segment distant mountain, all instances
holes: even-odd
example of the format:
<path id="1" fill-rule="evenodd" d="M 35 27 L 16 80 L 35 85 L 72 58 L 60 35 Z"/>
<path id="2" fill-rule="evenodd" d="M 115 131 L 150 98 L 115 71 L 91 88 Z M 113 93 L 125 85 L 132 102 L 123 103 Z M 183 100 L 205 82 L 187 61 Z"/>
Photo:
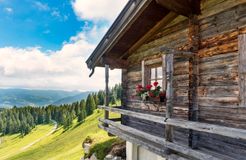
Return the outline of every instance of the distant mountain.
<path id="1" fill-rule="evenodd" d="M 31 106 L 44 106 L 50 104 L 62 104 L 63 102 L 67 103 L 71 103 L 75 101 L 72 100 L 82 100 L 75 97 L 81 98 L 85 98 L 90 92 L 67 91 L 57 90 L 37 90 L 17 89 L 0 89 L 0 108 L 7 107 L 17 106 L 17 107 L 30 105 Z"/>
<path id="2" fill-rule="evenodd" d="M 86 99 L 88 95 L 89 94 L 92 92 L 85 92 L 78 94 L 78 95 L 66 97 L 59 100 L 53 103 L 54 105 L 69 104 L 73 102 L 81 101 L 82 99 Z"/>

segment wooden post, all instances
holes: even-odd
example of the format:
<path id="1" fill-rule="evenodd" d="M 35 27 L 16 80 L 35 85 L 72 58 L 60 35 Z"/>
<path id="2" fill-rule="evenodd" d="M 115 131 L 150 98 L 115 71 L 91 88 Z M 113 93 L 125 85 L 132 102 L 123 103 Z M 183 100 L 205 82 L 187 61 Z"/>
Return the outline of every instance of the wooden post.
<path id="1" fill-rule="evenodd" d="M 188 91 L 189 104 L 188 119 L 191 121 L 198 121 L 198 102 L 197 98 L 198 90 L 197 91 L 198 83 L 198 71 L 199 73 L 198 64 L 199 58 L 197 54 L 197 53 L 199 49 L 199 23 L 196 15 L 192 15 L 189 20 L 189 35 L 190 51 L 194 52 L 195 53 L 189 60 L 189 93 Z M 197 148 L 198 138 L 198 134 L 196 134 L 193 130 L 189 130 L 189 146 L 192 148 Z"/>
<path id="2" fill-rule="evenodd" d="M 108 85 L 109 81 L 109 65 L 105 65 L 105 106 L 109 106 L 109 89 Z M 109 119 L 109 111 L 105 110 L 104 118 L 107 119 Z M 108 127 L 108 125 L 106 124 L 103 125 L 106 127 Z"/>
<path id="3" fill-rule="evenodd" d="M 127 91 L 126 93 L 127 89 L 127 69 L 122 69 L 122 82 L 121 80 L 122 90 L 121 105 L 123 107 L 125 107 L 127 103 Z M 122 114 L 121 115 L 121 124 L 125 124 L 125 122 L 126 116 Z"/>
<path id="4" fill-rule="evenodd" d="M 170 54 L 166 56 L 166 76 L 167 80 L 166 97 L 167 98 L 166 105 L 166 118 L 171 118 L 173 113 L 173 54 Z M 166 141 L 172 142 L 173 140 L 173 127 L 169 125 L 165 125 L 165 135 Z M 170 152 L 170 150 L 167 150 L 168 155 Z"/>
<path id="5" fill-rule="evenodd" d="M 239 35 L 238 41 L 239 41 L 238 45 L 239 45 L 239 76 L 239 89 L 240 101 L 239 105 L 242 106 L 246 106 L 246 34 L 242 34 L 244 35 Z"/>

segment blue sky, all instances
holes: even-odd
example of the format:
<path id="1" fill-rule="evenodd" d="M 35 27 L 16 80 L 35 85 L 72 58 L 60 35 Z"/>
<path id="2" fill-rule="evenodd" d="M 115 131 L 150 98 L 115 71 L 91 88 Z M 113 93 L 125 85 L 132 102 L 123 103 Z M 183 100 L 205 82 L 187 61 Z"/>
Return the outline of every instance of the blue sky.
<path id="1" fill-rule="evenodd" d="M 0 82 L 0 88 L 17 88 L 40 89 L 82 90 L 95 90 L 104 88 L 104 80 L 103 69 L 97 69 L 93 78 L 88 78 L 89 73 L 85 61 L 92 52 L 100 40 L 127 2 L 127 0 L 20 0 L 0 0 Z M 111 71 L 111 85 L 120 82 L 120 71 Z"/>
<path id="2" fill-rule="evenodd" d="M 44 0 L 40 1 L 28 0 L 4 0 L 0 5 L 1 10 L 0 11 L 0 33 L 1 37 L 0 42 L 0 47 L 9 46 L 18 47 L 35 46 L 39 46 L 46 50 L 56 50 L 61 48 L 64 41 L 68 41 L 70 37 L 81 31 L 81 28 L 85 27 L 85 21 L 78 19 L 73 10 L 71 1 L 67 0 Z M 88 21 L 86 23 L 88 26 Z"/>

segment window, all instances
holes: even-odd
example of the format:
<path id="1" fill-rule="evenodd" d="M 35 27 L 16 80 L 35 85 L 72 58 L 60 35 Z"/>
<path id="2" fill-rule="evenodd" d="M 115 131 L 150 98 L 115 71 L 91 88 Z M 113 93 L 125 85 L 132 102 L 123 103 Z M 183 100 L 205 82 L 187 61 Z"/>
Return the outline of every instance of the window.
<path id="1" fill-rule="evenodd" d="M 162 89 L 163 90 L 167 89 L 166 88 L 166 72 L 165 59 L 165 55 L 162 57 L 161 57 L 154 59 L 142 61 L 142 85 L 145 86 L 148 84 L 152 84 L 156 81 L 158 82 Z"/>
<path id="2" fill-rule="evenodd" d="M 159 85 L 163 88 L 162 86 L 163 84 L 162 85 L 163 81 L 163 75 L 162 71 L 163 73 L 162 66 L 158 66 L 160 67 L 152 67 L 151 70 L 150 75 L 151 73 L 149 82 L 152 84 L 157 81 Z"/>

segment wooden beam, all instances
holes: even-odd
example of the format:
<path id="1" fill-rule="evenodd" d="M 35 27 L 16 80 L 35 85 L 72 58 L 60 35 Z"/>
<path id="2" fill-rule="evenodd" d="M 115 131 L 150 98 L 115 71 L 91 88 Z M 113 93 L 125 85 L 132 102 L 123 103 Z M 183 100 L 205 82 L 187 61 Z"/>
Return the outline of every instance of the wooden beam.
<path id="1" fill-rule="evenodd" d="M 166 16 L 151 29 L 141 38 L 129 49 L 127 53 L 123 54 L 120 58 L 122 58 L 129 54 L 134 52 L 136 50 L 150 38 L 154 35 L 161 29 L 165 27 L 167 25 L 179 15 L 173 12 L 169 12 Z"/>
<path id="2" fill-rule="evenodd" d="M 238 43 L 239 47 L 238 46 L 239 50 L 239 87 L 240 103 L 239 105 L 241 106 L 245 106 L 246 104 L 246 34 L 242 34 L 241 36 L 240 34 L 238 39 L 239 39 Z"/>
<path id="3" fill-rule="evenodd" d="M 181 15 L 188 17 L 193 14 L 200 14 L 200 0 L 156 0 L 156 2 L 169 10 Z"/>
<path id="4" fill-rule="evenodd" d="M 102 60 L 102 64 L 106 64 L 110 66 L 111 69 L 117 69 L 115 68 L 119 69 L 123 69 L 127 68 L 128 64 L 129 63 L 125 60 L 117 58 L 103 57 Z"/>
<path id="5" fill-rule="evenodd" d="M 190 56 L 188 57 L 194 56 L 194 52 L 188 51 L 177 50 L 175 49 L 164 47 L 163 46 L 159 48 L 159 52 L 162 52 L 164 54 L 172 54 L 182 56 Z"/>
<path id="6" fill-rule="evenodd" d="M 110 118 L 109 120 L 116 122 L 120 122 L 121 120 L 121 118 Z"/>
<path id="7" fill-rule="evenodd" d="M 166 148 L 168 148 L 184 155 L 194 158 L 202 160 L 219 160 L 219 159 L 211 155 L 206 154 L 199 151 L 193 150 L 186 146 L 182 146 L 182 145 L 167 141 L 162 138 L 158 137 L 130 127 L 124 125 L 118 124 L 112 121 L 103 119 L 98 119 L 102 122 L 114 127 L 127 133 L 133 133 L 138 136 L 142 138 L 146 139 L 150 141 L 161 145 Z M 122 132 L 118 134 L 120 135 Z"/>
<path id="8" fill-rule="evenodd" d="M 167 55 L 165 60 L 166 62 L 166 83 L 167 81 L 166 88 L 166 107 L 166 117 L 164 118 L 171 118 L 173 113 L 173 54 L 168 54 L 170 55 Z M 166 141 L 168 141 L 172 142 L 173 140 L 173 127 L 167 124 L 165 126 L 165 135 Z M 170 154 L 170 151 L 167 150 L 168 154 Z"/>
<path id="9" fill-rule="evenodd" d="M 190 129 L 202 132 L 210 133 L 228 137 L 241 140 L 246 140 L 246 131 L 245 129 L 241 129 L 229 127 L 226 127 L 218 125 L 208 124 L 209 123 L 194 122 L 185 120 L 156 116 L 148 114 L 141 113 L 128 110 L 121 109 L 117 108 L 113 108 L 105 106 L 98 106 L 98 108 L 105 109 L 105 110 L 118 113 L 137 118 L 154 122 L 166 125 L 171 125 L 175 127 L 178 127 L 186 129 Z"/>
<path id="10" fill-rule="evenodd" d="M 108 106 L 109 106 L 109 85 L 108 87 L 109 81 L 109 65 L 105 65 L 105 105 Z M 105 110 L 104 117 L 106 119 L 110 118 L 109 117 L 109 111 Z M 105 125 L 106 128 L 107 126 L 107 124 L 103 124 Z"/>
<path id="11" fill-rule="evenodd" d="M 150 142 L 146 140 L 144 141 L 140 139 L 135 137 L 133 134 L 129 134 L 122 132 L 123 131 L 116 128 L 108 127 L 104 127 L 104 126 L 99 124 L 98 127 L 114 135 L 118 135 L 117 136 L 130 142 L 140 146 L 157 154 L 162 156 L 166 156 L 165 152 L 163 150 L 160 146 L 155 146 L 155 144 L 149 143 Z"/>
<path id="12" fill-rule="evenodd" d="M 162 55 L 161 59 L 162 57 L 162 82 L 163 80 L 162 85 L 162 90 L 165 91 L 166 91 L 166 83 L 167 85 L 166 80 L 166 55 Z"/>
<path id="13" fill-rule="evenodd" d="M 197 99 L 198 91 L 198 79 L 199 71 L 198 64 L 199 58 L 198 54 L 199 46 L 199 23 L 198 19 L 196 15 L 192 15 L 189 19 L 189 44 L 190 52 L 191 50 L 194 54 L 193 56 L 189 58 L 189 89 L 190 87 L 188 94 L 189 102 L 188 119 L 191 121 L 198 121 L 198 97 Z M 198 140 L 198 133 L 196 133 L 192 130 L 189 130 L 189 138 L 188 143 L 189 141 L 189 146 L 193 148 L 197 148 Z"/>

